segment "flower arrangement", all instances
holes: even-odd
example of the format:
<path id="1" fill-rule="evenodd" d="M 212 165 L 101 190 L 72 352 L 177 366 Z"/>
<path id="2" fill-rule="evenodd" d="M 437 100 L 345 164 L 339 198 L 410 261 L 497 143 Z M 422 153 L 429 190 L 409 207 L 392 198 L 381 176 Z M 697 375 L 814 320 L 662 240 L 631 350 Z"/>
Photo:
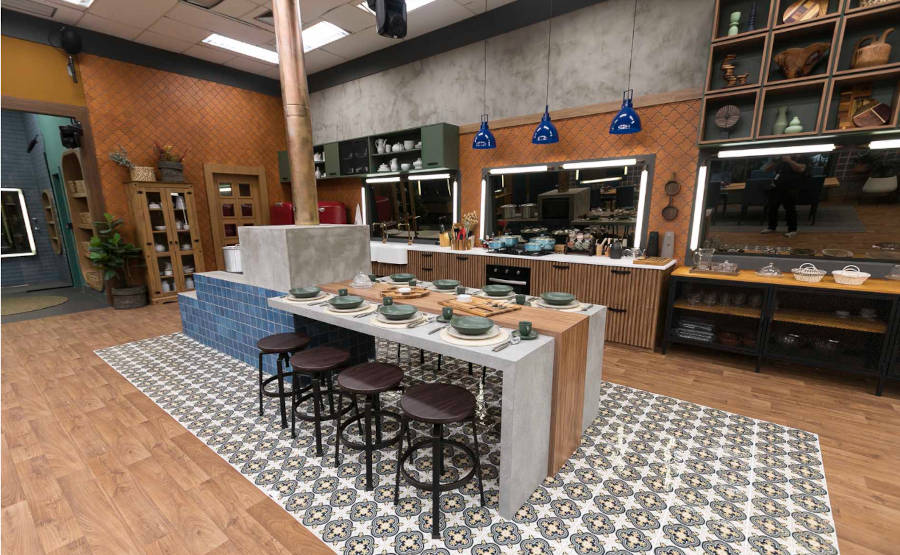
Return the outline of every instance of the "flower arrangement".
<path id="1" fill-rule="evenodd" d="M 167 162 L 176 162 L 181 163 L 186 155 L 183 154 L 178 154 L 175 150 L 175 146 L 170 144 L 162 145 L 162 146 L 155 142 L 155 146 L 159 160 Z"/>
<path id="2" fill-rule="evenodd" d="M 118 145 L 118 149 L 110 153 L 109 158 L 115 163 L 120 166 L 130 169 L 134 168 L 134 164 L 129 160 L 127 152 L 121 145 Z"/>

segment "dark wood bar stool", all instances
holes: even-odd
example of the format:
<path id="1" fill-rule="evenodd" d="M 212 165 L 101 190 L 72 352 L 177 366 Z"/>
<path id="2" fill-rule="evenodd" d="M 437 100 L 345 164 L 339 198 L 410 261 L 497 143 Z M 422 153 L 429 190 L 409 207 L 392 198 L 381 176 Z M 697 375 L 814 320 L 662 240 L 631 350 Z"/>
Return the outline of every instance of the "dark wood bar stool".
<path id="1" fill-rule="evenodd" d="M 395 506 L 399 503 L 399 487 L 401 474 L 405 481 L 420 489 L 432 492 L 432 538 L 439 539 L 440 492 L 458 488 L 477 474 L 481 506 L 485 505 L 475 412 L 476 398 L 463 387 L 442 383 L 425 383 L 406 388 L 400 402 L 402 414 L 394 497 Z M 447 483 L 440 483 L 444 468 L 444 456 L 443 449 L 447 444 L 460 449 L 472 460 L 473 469 L 460 479 Z M 403 465 L 416 451 L 429 446 L 432 451 L 432 479 L 430 483 L 420 481 L 411 476 Z M 443 425 L 460 423 L 468 420 L 472 423 L 474 449 L 460 442 L 443 438 Z M 408 430 L 410 420 L 432 424 L 432 437 L 411 443 L 404 452 L 402 437 Z"/>
<path id="2" fill-rule="evenodd" d="M 347 363 L 351 356 L 349 352 L 326 346 L 319 346 L 297 353 L 290 358 L 290 364 L 294 372 L 294 380 L 298 380 L 300 374 L 310 379 L 310 385 L 295 388 L 291 406 L 291 429 L 292 437 L 296 437 L 295 427 L 297 418 L 315 423 L 316 452 L 318 456 L 322 456 L 321 422 L 336 419 L 350 408 L 339 407 L 337 410 L 334 403 L 333 373 Z M 312 400 L 314 414 L 308 414 L 299 410 L 306 400 Z M 329 412 L 324 411 L 323 393 L 328 394 Z M 322 385 L 328 385 L 324 392 Z"/>
<path id="3" fill-rule="evenodd" d="M 290 384 L 292 389 L 286 392 L 284 379 L 288 374 L 287 369 L 290 356 L 306 348 L 311 340 L 304 334 L 296 332 L 274 334 L 258 339 L 257 346 L 259 353 L 258 359 L 259 379 L 259 415 L 263 416 L 263 397 L 279 398 L 282 423 L 282 428 L 287 428 L 286 407 L 285 399 L 293 394 L 294 383 Z M 276 374 L 264 380 L 263 375 L 263 357 L 268 354 L 277 354 L 276 364 L 277 370 Z M 277 380 L 277 391 L 266 389 L 269 384 Z"/>
<path id="4" fill-rule="evenodd" d="M 388 417 L 400 424 L 401 416 L 395 412 L 382 410 L 380 394 L 389 391 L 402 391 L 400 384 L 404 376 L 403 370 L 398 365 L 374 362 L 367 362 L 350 367 L 340 373 L 337 378 L 338 406 L 343 406 L 344 395 L 350 396 L 351 406 L 357 411 L 355 416 L 343 422 L 338 419 L 336 435 L 335 456 L 335 467 L 340 465 L 340 442 L 353 449 L 365 451 L 366 457 L 366 490 L 373 490 L 372 477 L 372 455 L 374 451 L 392 445 L 400 440 L 400 430 L 392 437 L 386 439 L 382 438 L 382 425 L 384 417 Z M 345 429 L 355 423 L 359 426 L 360 434 L 364 439 L 362 443 L 342 437 Z M 366 404 L 363 414 L 359 413 L 357 399 L 360 395 L 365 397 Z M 375 437 L 373 442 L 372 433 L 373 418 L 375 429 Z"/>

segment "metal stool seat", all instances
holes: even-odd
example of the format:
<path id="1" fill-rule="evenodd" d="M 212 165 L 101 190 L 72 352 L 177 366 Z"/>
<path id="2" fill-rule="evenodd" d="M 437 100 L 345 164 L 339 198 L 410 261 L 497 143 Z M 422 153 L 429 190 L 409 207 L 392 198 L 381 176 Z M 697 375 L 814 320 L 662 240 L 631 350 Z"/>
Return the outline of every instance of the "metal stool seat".
<path id="1" fill-rule="evenodd" d="M 401 474 L 405 481 L 420 489 L 432 492 L 432 538 L 439 539 L 440 492 L 458 488 L 477 475 L 481 506 L 485 503 L 477 431 L 475 398 L 467 389 L 454 385 L 441 383 L 417 384 L 406 389 L 400 403 L 402 414 L 394 497 L 395 505 L 399 503 L 399 487 Z M 472 469 L 460 479 L 447 483 L 441 483 L 440 479 L 444 469 L 444 455 L 443 448 L 448 445 L 458 448 L 472 460 Z M 416 451 L 430 446 L 432 450 L 432 478 L 430 483 L 416 480 L 403 465 Z M 474 449 L 460 442 L 443 438 L 443 425 L 462 422 L 469 420 L 472 424 Z M 411 442 L 407 450 L 403 450 L 403 434 L 408 432 L 410 420 L 432 424 L 431 438 Z"/>
<path id="2" fill-rule="evenodd" d="M 343 406 L 344 395 L 350 396 L 351 406 L 357 411 L 355 416 L 343 422 L 338 419 L 335 450 L 335 467 L 340 465 L 340 447 L 342 442 L 348 447 L 366 452 L 366 489 L 371 491 L 373 487 L 372 480 L 372 455 L 374 451 L 392 445 L 400 440 L 400 430 L 395 436 L 385 439 L 382 435 L 383 418 L 387 417 L 400 424 L 402 418 L 397 412 L 381 410 L 380 394 L 389 391 L 402 391 L 400 384 L 404 376 L 403 370 L 398 365 L 374 362 L 357 364 L 341 372 L 337 378 L 338 405 Z M 364 442 L 355 441 L 343 436 L 346 428 L 355 423 L 359 428 L 359 432 Z M 364 396 L 366 401 L 364 413 L 359 413 L 357 399 L 359 395 Z M 372 431 L 372 421 L 374 417 L 375 437 L 373 442 Z"/>
<path id="3" fill-rule="evenodd" d="M 292 437 L 296 437 L 296 419 L 314 422 L 315 428 L 316 451 L 318 456 L 322 456 L 321 422 L 336 419 L 352 407 L 335 409 L 334 396 L 333 373 L 345 365 L 350 358 L 349 352 L 326 346 L 319 346 L 297 353 L 290 358 L 290 363 L 295 381 L 302 375 L 310 379 L 309 385 L 294 388 L 291 406 L 291 429 Z M 304 402 L 311 399 L 313 403 L 313 415 L 299 410 Z M 325 412 L 322 393 L 328 393 L 329 411 Z M 328 385 L 323 392 L 322 384 Z"/>
<path id="4" fill-rule="evenodd" d="M 293 382 L 290 390 L 286 389 L 284 379 L 289 374 L 284 371 L 287 367 L 288 360 L 291 355 L 306 348 L 310 340 L 305 334 L 294 332 L 276 334 L 264 337 L 257 341 L 257 347 L 259 351 L 258 363 L 259 377 L 259 412 L 261 417 L 264 413 L 263 408 L 263 397 L 279 398 L 282 422 L 282 428 L 287 428 L 286 407 L 285 399 L 293 395 Z M 277 373 L 269 378 L 263 379 L 263 356 L 268 354 L 277 354 L 276 365 Z M 273 390 L 268 386 L 277 380 L 277 390 Z"/>

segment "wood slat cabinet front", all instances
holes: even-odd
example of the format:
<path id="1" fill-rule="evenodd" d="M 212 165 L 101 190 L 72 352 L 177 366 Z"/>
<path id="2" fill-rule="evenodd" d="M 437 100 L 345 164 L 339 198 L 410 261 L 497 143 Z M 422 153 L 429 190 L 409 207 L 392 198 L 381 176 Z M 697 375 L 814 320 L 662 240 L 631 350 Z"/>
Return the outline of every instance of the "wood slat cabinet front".
<path id="1" fill-rule="evenodd" d="M 487 257 L 479 255 L 471 255 L 455 253 L 446 253 L 446 275 L 440 277 L 445 277 L 458 280 L 463 285 L 467 287 L 482 287 L 485 283 L 485 268 L 488 263 Z"/>

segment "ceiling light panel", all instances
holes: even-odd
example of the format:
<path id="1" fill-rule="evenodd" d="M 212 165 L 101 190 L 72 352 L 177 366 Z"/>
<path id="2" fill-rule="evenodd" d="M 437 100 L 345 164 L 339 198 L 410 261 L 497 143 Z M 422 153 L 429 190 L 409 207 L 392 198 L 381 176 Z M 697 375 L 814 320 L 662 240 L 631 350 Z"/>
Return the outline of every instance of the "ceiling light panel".
<path id="1" fill-rule="evenodd" d="M 327 21 L 321 21 L 302 31 L 303 44 L 304 52 L 308 52 L 335 41 L 348 35 L 349 33 L 336 25 Z"/>
<path id="2" fill-rule="evenodd" d="M 274 64 L 278 64 L 278 53 L 274 51 L 217 34 L 212 33 L 202 41 L 207 44 L 235 52 Z"/>
<path id="3" fill-rule="evenodd" d="M 44 18 L 52 18 L 57 10 L 55 7 L 31 1 L 32 0 L 4 0 L 2 7 Z"/>
<path id="4" fill-rule="evenodd" d="M 63 2 L 83 8 L 89 8 L 95 0 L 62 0 Z"/>

